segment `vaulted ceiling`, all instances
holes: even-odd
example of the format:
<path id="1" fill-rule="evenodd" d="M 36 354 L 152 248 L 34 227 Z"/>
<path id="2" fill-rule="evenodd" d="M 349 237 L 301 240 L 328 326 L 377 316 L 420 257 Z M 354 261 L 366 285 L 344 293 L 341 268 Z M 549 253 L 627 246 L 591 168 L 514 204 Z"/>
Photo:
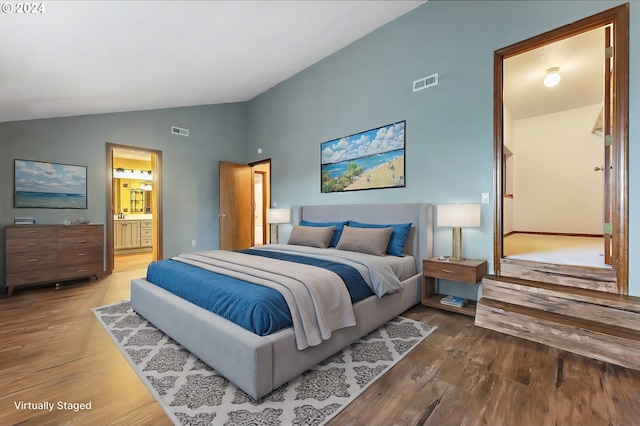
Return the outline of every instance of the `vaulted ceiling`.
<path id="1" fill-rule="evenodd" d="M 31 14 L 0 13 L 0 122 L 28 119 L 247 101 L 425 2 L 420 1 L 66 1 L 42 3 L 44 9 Z M 7 6 L 16 7 L 16 3 L 10 1 Z"/>

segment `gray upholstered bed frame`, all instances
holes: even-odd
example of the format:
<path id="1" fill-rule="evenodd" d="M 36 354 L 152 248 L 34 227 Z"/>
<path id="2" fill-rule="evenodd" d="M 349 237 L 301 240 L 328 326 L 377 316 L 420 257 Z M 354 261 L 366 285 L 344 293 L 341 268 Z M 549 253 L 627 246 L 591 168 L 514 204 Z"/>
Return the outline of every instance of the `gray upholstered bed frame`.
<path id="1" fill-rule="evenodd" d="M 357 325 L 335 331 L 330 339 L 319 345 L 302 350 L 297 349 L 292 328 L 288 328 L 267 336 L 259 336 L 221 317 L 195 305 L 141 278 L 132 280 L 131 287 L 131 302 L 133 309 L 251 396 L 257 399 L 265 395 L 411 307 L 420 302 L 421 280 L 421 260 L 432 255 L 433 237 L 433 207 L 429 204 L 377 204 L 373 205 L 342 205 L 306 206 L 294 208 L 294 224 L 300 219 L 319 221 L 353 220 L 372 223 L 404 223 L 409 222 L 413 224 L 406 251 L 416 258 L 418 274 L 402 283 L 405 291 L 380 298 L 373 296 L 353 304 Z"/>

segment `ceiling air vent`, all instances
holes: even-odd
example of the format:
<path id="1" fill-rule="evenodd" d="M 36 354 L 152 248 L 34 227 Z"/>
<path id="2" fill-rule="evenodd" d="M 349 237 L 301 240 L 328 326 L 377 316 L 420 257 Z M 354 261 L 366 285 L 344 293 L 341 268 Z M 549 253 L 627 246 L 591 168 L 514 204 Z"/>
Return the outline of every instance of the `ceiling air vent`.
<path id="1" fill-rule="evenodd" d="M 180 128 L 175 126 L 171 126 L 171 133 L 174 134 L 183 136 L 188 137 L 189 135 L 189 130 L 187 129 Z"/>
<path id="2" fill-rule="evenodd" d="M 438 73 L 418 79 L 413 82 L 413 92 L 415 92 L 434 86 L 438 84 Z"/>

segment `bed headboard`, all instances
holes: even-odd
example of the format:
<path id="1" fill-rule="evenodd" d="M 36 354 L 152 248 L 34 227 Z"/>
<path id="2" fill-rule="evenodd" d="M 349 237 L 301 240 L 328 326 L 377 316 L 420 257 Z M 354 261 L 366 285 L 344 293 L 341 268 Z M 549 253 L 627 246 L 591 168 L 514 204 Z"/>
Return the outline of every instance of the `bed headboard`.
<path id="1" fill-rule="evenodd" d="M 433 206 L 429 204 L 365 204 L 298 206 L 293 206 L 293 224 L 298 224 L 302 218 L 309 221 L 337 221 L 352 220 L 362 222 L 379 224 L 412 223 L 411 231 L 406 246 L 406 253 L 415 257 L 418 271 L 422 271 L 422 259 L 433 257 Z"/>

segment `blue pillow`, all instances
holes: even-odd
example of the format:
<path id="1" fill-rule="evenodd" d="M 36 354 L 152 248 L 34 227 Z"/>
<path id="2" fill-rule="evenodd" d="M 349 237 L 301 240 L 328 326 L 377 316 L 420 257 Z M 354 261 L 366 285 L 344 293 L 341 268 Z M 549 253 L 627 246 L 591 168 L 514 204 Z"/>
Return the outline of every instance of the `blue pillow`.
<path id="1" fill-rule="evenodd" d="M 396 224 L 369 224 L 352 221 L 348 224 L 350 227 L 369 228 L 386 228 L 391 227 L 393 230 L 387 249 L 386 254 L 402 257 L 405 255 L 405 248 L 412 223 Z"/>
<path id="2" fill-rule="evenodd" d="M 349 221 L 333 222 L 312 222 L 304 220 L 300 220 L 300 226 L 309 226 L 320 227 L 335 226 L 335 231 L 329 244 L 329 247 L 336 247 L 342 233 L 344 226 L 349 224 Z"/>

